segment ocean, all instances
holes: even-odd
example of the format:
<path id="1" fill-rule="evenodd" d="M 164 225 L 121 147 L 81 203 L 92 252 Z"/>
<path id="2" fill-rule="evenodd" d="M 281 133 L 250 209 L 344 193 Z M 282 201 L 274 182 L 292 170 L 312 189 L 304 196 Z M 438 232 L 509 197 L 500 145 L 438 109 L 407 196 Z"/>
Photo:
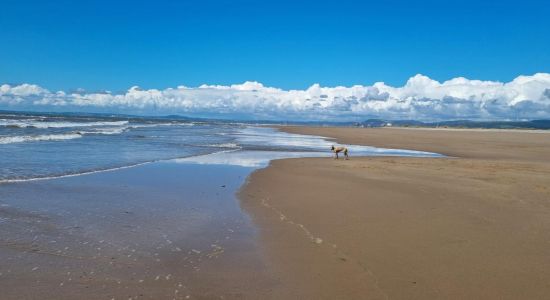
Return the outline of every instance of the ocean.
<path id="1" fill-rule="evenodd" d="M 252 156 L 262 158 L 253 162 L 262 164 L 270 158 L 305 156 L 330 156 L 329 146 L 335 142 L 323 137 L 301 135 L 284 133 L 272 128 L 235 122 L 205 121 L 192 121 L 176 118 L 157 118 L 63 114 L 0 113 L 0 182 L 23 181 L 68 176 L 128 167 L 156 161 L 193 158 L 198 161 L 207 154 L 239 152 L 230 157 L 239 157 L 238 153 L 249 153 L 246 157 L 249 164 Z M 348 145 L 352 155 L 439 156 L 433 153 Z"/>

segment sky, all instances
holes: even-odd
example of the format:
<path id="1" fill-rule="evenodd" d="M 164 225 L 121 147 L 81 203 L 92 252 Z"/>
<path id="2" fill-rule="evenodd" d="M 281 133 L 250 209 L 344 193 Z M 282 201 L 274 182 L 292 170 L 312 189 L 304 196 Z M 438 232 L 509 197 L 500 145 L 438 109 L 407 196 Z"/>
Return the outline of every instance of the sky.
<path id="1" fill-rule="evenodd" d="M 543 75 L 550 71 L 550 3 L 543 1 L 338 1 L 160 1 L 47 1 L 1 0 L 0 8 L 0 109 L 43 109 L 111 110 L 149 114 L 172 113 L 214 115 L 219 113 L 247 118 L 280 118 L 290 112 L 296 117 L 342 120 L 381 117 L 436 119 L 443 118 L 474 118 L 503 119 L 548 117 L 549 113 L 550 84 Z M 278 90 L 291 99 L 277 101 L 278 93 L 255 90 L 257 101 L 245 100 L 235 87 L 251 86 L 251 83 Z M 440 85 L 462 78 L 472 81 L 465 85 L 447 85 L 443 94 L 432 85 L 424 87 L 431 90 L 418 90 L 418 78 L 425 78 Z M 346 87 L 348 92 L 312 95 L 310 89 Z M 97 96 L 107 91 L 112 97 L 124 95 L 126 100 L 97 103 Z M 413 93 L 390 93 L 380 86 L 404 90 L 411 81 L 417 84 Z M 432 111 L 419 112 L 419 101 L 433 95 Z M 200 92 L 168 97 L 169 91 L 183 86 Z M 372 99 L 374 92 L 349 92 L 359 85 L 366 91 L 373 88 L 388 95 Z M 480 90 L 477 81 L 499 84 L 491 90 Z M 481 111 L 495 101 L 501 103 L 497 111 Z M 150 92 L 134 102 L 136 88 Z M 536 84 L 513 82 L 528 75 Z M 77 98 L 83 96 L 96 99 L 83 104 Z M 20 94 L 29 87 L 41 93 Z M 406 108 L 399 101 L 417 101 Z M 373 103 L 357 105 L 358 98 Z M 209 89 L 198 89 L 202 85 L 209 85 Z M 391 113 L 381 107 L 393 107 Z M 12 92 L 18 86 L 20 95 Z M 160 90 L 161 96 L 150 96 Z"/>

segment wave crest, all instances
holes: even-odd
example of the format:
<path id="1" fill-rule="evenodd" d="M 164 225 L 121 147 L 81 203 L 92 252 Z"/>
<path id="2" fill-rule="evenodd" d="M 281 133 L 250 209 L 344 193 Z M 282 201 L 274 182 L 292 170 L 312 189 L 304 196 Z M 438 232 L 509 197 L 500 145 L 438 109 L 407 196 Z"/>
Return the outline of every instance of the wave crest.
<path id="1" fill-rule="evenodd" d="M 0 137 L 0 144 L 7 144 L 27 142 L 42 141 L 53 141 L 68 140 L 72 139 L 81 138 L 83 135 L 76 133 L 71 133 L 67 134 L 51 134 L 47 135 L 25 136 L 14 136 Z"/>
<path id="2" fill-rule="evenodd" d="M 30 121 L 2 119 L 4 120 L 0 120 L 0 126 L 12 127 L 27 128 L 61 128 L 82 127 L 105 126 L 122 126 L 128 124 L 128 121 L 111 121 L 89 122 L 54 122 L 48 121 L 28 120 Z"/>

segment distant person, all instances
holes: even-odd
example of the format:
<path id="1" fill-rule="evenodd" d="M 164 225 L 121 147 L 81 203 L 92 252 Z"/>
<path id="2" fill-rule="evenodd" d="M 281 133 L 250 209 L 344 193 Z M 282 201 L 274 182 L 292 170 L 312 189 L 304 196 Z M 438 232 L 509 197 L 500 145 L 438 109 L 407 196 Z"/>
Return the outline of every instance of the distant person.
<path id="1" fill-rule="evenodd" d="M 331 146 L 331 150 L 335 155 L 335 159 L 337 159 L 339 158 L 338 154 L 342 151 L 345 156 L 345 160 L 348 160 L 349 158 L 348 153 L 348 149 L 345 147 L 339 146 L 341 147 L 336 147 L 333 145 Z"/>

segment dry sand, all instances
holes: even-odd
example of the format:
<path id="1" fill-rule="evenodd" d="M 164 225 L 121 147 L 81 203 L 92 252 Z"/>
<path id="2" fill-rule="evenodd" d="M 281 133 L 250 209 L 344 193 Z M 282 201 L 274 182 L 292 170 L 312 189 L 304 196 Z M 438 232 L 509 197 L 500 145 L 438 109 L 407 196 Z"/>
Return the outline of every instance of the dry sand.
<path id="1" fill-rule="evenodd" d="M 274 161 L 269 167 L 255 172 L 240 193 L 243 208 L 250 213 L 260 229 L 261 240 L 277 282 L 271 296 L 298 299 L 548 299 L 550 295 L 550 134 L 526 132 L 340 128 L 284 127 L 283 131 L 334 137 L 339 143 L 357 144 L 438 152 L 455 158 L 353 157 L 348 161 L 325 158 L 290 159 Z"/>

